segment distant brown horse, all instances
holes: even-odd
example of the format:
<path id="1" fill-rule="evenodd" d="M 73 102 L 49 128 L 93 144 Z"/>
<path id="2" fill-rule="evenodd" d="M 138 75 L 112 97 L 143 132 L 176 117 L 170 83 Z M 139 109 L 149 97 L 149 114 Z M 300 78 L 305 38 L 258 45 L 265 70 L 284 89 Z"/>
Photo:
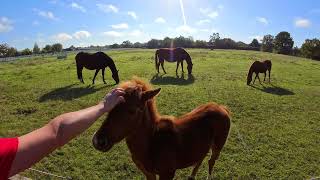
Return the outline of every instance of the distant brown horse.
<path id="1" fill-rule="evenodd" d="M 100 69 L 102 70 L 102 74 L 103 82 L 106 83 L 105 80 L 104 75 L 106 66 L 107 67 L 109 67 L 112 73 L 112 77 L 118 85 L 119 81 L 118 70 L 117 70 L 113 60 L 107 55 L 103 52 L 99 52 L 92 54 L 87 53 L 83 52 L 79 52 L 75 57 L 76 61 L 78 80 L 79 78 L 80 82 L 84 83 L 82 75 L 83 66 L 84 67 L 90 70 L 96 70 L 95 74 L 92 81 L 92 84 L 94 84 L 95 79 Z"/>
<path id="2" fill-rule="evenodd" d="M 169 48 L 171 49 L 166 48 L 163 48 L 156 50 L 155 57 L 155 64 L 157 72 L 159 73 L 159 69 L 160 63 L 165 74 L 166 72 L 164 68 L 164 60 L 168 61 L 169 62 L 177 62 L 176 72 L 176 74 L 179 66 L 179 64 L 181 64 L 182 72 L 184 72 L 183 67 L 183 60 L 186 60 L 187 64 L 188 73 L 191 74 L 193 65 L 192 62 L 190 55 L 182 48 Z"/>
<path id="3" fill-rule="evenodd" d="M 200 106 L 188 113 L 178 118 L 170 116 L 160 116 L 157 110 L 154 97 L 160 92 L 160 88 L 153 90 L 150 85 L 138 79 L 134 79 L 123 83 L 119 86 L 125 90 L 125 102 L 118 105 L 112 110 L 100 128 L 95 134 L 92 139 L 94 147 L 98 150 L 105 152 L 110 150 L 115 144 L 125 139 L 132 156 L 132 160 L 136 165 L 144 174 L 148 180 L 155 180 L 158 173 L 160 180 L 169 180 L 174 178 L 176 170 L 191 166 L 195 166 L 190 177 L 192 179 L 195 177 L 199 167 L 211 148 L 212 154 L 209 162 L 209 177 L 211 177 L 213 167 L 227 139 L 230 127 L 230 121 L 229 110 L 224 106 L 213 103 L 208 103 Z"/>
<path id="4" fill-rule="evenodd" d="M 272 64 L 270 60 L 266 60 L 261 62 L 259 61 L 255 61 L 251 66 L 248 73 L 247 78 L 247 84 L 248 86 L 251 82 L 252 80 L 252 76 L 254 72 L 256 75 L 254 80 L 253 83 L 253 85 L 255 81 L 257 77 L 258 77 L 260 84 L 261 82 L 258 74 L 260 73 L 264 73 L 264 82 L 266 77 L 266 72 L 269 71 L 269 83 L 270 81 L 270 76 Z"/>

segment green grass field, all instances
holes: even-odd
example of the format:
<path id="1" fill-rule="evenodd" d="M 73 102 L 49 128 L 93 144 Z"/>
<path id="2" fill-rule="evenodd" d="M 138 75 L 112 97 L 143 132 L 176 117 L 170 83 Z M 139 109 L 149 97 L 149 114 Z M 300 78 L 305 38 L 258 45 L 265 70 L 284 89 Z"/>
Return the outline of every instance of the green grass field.
<path id="1" fill-rule="evenodd" d="M 175 72 L 176 63 L 164 63 L 168 74 L 156 77 L 154 62 L 154 50 L 138 50 L 109 51 L 108 53 L 114 60 L 118 68 L 121 81 L 129 80 L 134 74 L 152 83 L 154 87 L 161 87 L 162 91 L 157 98 L 158 109 L 162 114 L 179 116 L 191 110 L 201 104 L 212 101 L 228 106 L 233 113 L 231 131 L 227 142 L 214 169 L 214 176 L 218 179 L 303 179 L 320 176 L 320 62 L 294 57 L 267 53 L 248 51 L 189 49 L 194 65 L 193 73 L 194 78 L 188 79 L 187 75 L 176 77 Z M 106 71 L 106 85 L 102 83 L 101 71 L 96 79 L 96 85 L 92 86 L 91 81 L 95 71 L 84 70 L 84 75 L 85 84 L 80 84 L 76 76 L 76 71 L 74 55 L 69 55 L 67 60 L 59 60 L 55 58 L 37 59 L 29 59 L 6 63 L 0 63 L 0 137 L 19 136 L 45 125 L 49 120 L 65 112 L 74 111 L 96 104 L 111 89 L 115 87 L 110 71 Z M 95 150 L 91 143 L 92 135 L 106 117 L 102 117 L 87 131 L 37 164 L 33 168 L 76 179 L 144 179 L 143 175 L 134 165 L 124 141 L 117 145 L 108 153 L 102 153 Z M 271 78 L 271 84 L 267 83 L 260 85 L 257 80 L 254 87 L 245 85 L 247 72 L 253 59 L 271 59 L 273 63 Z M 176 179 L 186 179 L 191 172 L 191 168 L 176 171 Z M 207 175 L 207 158 L 202 165 L 196 179 L 204 179 Z M 22 174 L 35 179 L 49 179 L 52 177 L 40 175 L 28 170 Z M 263 81 L 263 74 L 259 76 Z"/>

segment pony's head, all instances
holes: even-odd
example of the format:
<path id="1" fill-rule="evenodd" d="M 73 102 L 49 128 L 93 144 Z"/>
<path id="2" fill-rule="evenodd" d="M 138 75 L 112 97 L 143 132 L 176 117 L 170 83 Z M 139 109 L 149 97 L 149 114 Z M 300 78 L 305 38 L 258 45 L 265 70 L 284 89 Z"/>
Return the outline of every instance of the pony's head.
<path id="1" fill-rule="evenodd" d="M 119 82 L 119 77 L 118 72 L 120 71 L 116 70 L 114 70 L 116 71 L 112 73 L 112 77 L 115 81 L 117 85 Z"/>
<path id="2" fill-rule="evenodd" d="M 99 129 L 94 135 L 92 140 L 94 148 L 98 150 L 105 152 L 111 149 L 114 144 L 129 136 L 134 132 L 138 130 L 139 125 L 141 125 L 147 104 L 147 102 L 159 93 L 161 89 L 160 88 L 153 90 L 149 89 L 146 84 L 142 84 L 143 82 L 139 80 L 132 80 L 127 82 L 122 83 L 119 87 L 123 88 L 125 92 L 124 98 L 125 102 L 119 104 L 112 109 L 109 113 L 107 118 Z"/>

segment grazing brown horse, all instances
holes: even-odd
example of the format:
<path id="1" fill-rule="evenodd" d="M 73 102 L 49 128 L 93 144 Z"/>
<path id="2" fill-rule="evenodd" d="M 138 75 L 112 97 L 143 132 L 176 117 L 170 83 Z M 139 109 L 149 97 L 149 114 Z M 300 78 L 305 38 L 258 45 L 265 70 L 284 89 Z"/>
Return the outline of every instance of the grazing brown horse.
<path id="1" fill-rule="evenodd" d="M 261 62 L 259 61 L 255 61 L 251 66 L 248 73 L 247 78 L 247 84 L 248 86 L 251 82 L 252 80 L 252 76 L 254 72 L 256 75 L 254 80 L 253 83 L 253 85 L 255 81 L 257 77 L 258 77 L 260 84 L 261 82 L 258 74 L 260 73 L 264 73 L 264 82 L 266 77 L 266 72 L 269 71 L 269 83 L 270 81 L 270 76 L 272 64 L 270 60 L 266 60 Z"/>
<path id="2" fill-rule="evenodd" d="M 166 72 L 163 65 L 165 60 L 169 62 L 177 62 L 176 72 L 176 74 L 179 66 L 179 64 L 181 64 L 182 72 L 184 72 L 183 67 L 183 60 L 186 60 L 187 64 L 188 73 L 191 74 L 193 65 L 192 62 L 190 55 L 182 48 L 163 48 L 156 50 L 155 57 L 155 64 L 157 72 L 159 73 L 159 69 L 160 63 L 165 74 Z"/>
<path id="3" fill-rule="evenodd" d="M 94 135 L 92 140 L 93 145 L 96 149 L 104 152 L 108 151 L 117 143 L 125 139 L 132 156 L 132 160 L 136 165 L 144 174 L 148 180 L 156 180 L 156 175 L 160 175 L 160 180 L 169 180 L 174 178 L 176 170 L 191 166 L 195 166 L 192 172 L 190 179 L 194 178 L 201 163 L 210 149 L 212 153 L 209 163 L 209 177 L 211 177 L 213 167 L 227 139 L 230 127 L 230 114 L 228 109 L 224 106 L 213 103 L 208 103 L 200 106 L 188 113 L 178 118 L 169 116 L 160 116 L 157 110 L 154 97 L 160 92 L 160 88 L 153 90 L 150 85 L 136 78 L 132 80 L 123 83 L 119 86 L 125 90 L 125 102 L 117 105 L 109 114 L 107 118 L 99 129 Z"/>
<path id="4" fill-rule="evenodd" d="M 95 79 L 100 69 L 102 70 L 102 74 L 103 82 L 106 83 L 105 80 L 104 76 L 105 68 L 109 67 L 112 73 L 112 77 L 118 85 L 119 81 L 118 70 L 117 70 L 113 60 L 107 55 L 103 52 L 99 52 L 92 54 L 87 53 L 83 52 L 79 52 L 75 57 L 76 61 L 78 80 L 79 78 L 80 82 L 84 83 L 82 75 L 82 71 L 83 67 L 84 67 L 90 70 L 96 70 L 95 74 L 92 81 L 92 84 L 94 84 Z"/>

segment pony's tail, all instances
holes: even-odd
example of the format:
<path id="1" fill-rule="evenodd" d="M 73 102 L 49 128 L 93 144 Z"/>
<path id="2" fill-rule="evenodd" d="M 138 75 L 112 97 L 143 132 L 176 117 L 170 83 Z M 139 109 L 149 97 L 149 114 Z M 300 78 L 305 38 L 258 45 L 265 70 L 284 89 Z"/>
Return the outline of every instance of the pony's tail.
<path id="1" fill-rule="evenodd" d="M 155 55 L 155 68 L 157 72 L 158 62 L 158 50 L 156 50 Z"/>

